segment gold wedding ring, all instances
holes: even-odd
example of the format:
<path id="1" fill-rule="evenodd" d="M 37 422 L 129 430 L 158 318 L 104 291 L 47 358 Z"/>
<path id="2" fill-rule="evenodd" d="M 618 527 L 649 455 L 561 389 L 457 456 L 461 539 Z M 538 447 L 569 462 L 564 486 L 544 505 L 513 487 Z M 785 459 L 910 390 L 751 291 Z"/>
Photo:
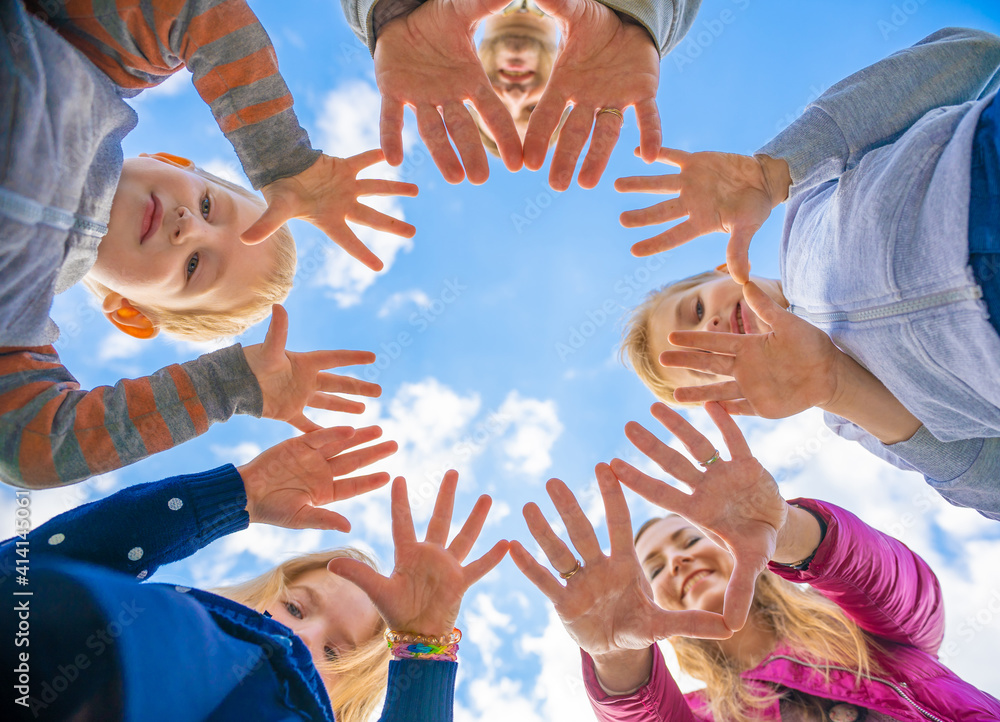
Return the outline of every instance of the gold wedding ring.
<path id="1" fill-rule="evenodd" d="M 573 568 L 568 571 L 564 572 L 559 572 L 559 576 L 566 581 L 576 574 L 581 568 L 581 563 L 579 560 L 575 560 L 575 564 Z"/>
<path id="2" fill-rule="evenodd" d="M 707 460 L 699 463 L 703 468 L 707 468 L 714 463 L 720 460 L 721 457 L 718 449 L 716 449 L 711 457 Z"/>
<path id="3" fill-rule="evenodd" d="M 610 107 L 603 107 L 597 111 L 597 117 L 604 113 L 611 114 L 615 116 L 619 119 L 621 124 L 624 125 L 624 119 L 622 111 L 616 108 Z"/>

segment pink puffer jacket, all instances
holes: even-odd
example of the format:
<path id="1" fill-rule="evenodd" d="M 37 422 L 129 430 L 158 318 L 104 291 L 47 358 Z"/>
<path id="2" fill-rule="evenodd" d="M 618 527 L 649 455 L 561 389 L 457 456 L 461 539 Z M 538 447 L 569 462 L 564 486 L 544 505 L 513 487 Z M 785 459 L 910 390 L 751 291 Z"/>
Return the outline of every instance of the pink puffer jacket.
<path id="1" fill-rule="evenodd" d="M 769 570 L 788 580 L 809 585 L 835 603 L 890 652 L 883 664 L 889 672 L 856 685 L 852 671 L 833 668 L 827 683 L 820 669 L 782 644 L 757 667 L 742 674 L 748 684 L 766 684 L 796 689 L 822 698 L 856 704 L 904 722 L 1000 720 L 1000 701 L 963 681 L 936 659 L 943 635 L 944 617 L 939 584 L 927 564 L 899 541 L 872 528 L 847 511 L 826 502 L 799 499 L 794 503 L 817 512 L 827 523 L 827 533 L 807 571 L 801 572 L 772 564 Z M 702 693 L 682 695 L 657 650 L 649 683 L 630 695 L 610 696 L 599 687 L 590 657 L 584 653 L 584 677 L 590 700 L 598 719 L 619 722 L 711 722 Z M 763 720 L 781 720 L 777 702 L 762 716 Z"/>

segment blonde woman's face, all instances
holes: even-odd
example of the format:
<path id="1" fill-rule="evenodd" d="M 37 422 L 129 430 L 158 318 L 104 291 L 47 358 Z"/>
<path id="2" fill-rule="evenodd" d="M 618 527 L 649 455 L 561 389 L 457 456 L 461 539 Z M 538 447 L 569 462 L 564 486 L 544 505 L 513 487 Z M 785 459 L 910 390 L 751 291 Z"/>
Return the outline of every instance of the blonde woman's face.
<path id="1" fill-rule="evenodd" d="M 733 559 L 729 553 L 712 542 L 699 530 L 680 517 L 671 516 L 654 523 L 643 532 L 636 544 L 636 552 L 645 575 L 653 590 L 654 600 L 661 608 L 669 610 L 700 610 L 722 613 L 726 587 L 733 570 Z"/>
<path id="2" fill-rule="evenodd" d="M 661 352 L 678 349 L 667 341 L 670 332 L 682 330 L 747 334 L 769 333 L 771 328 L 757 317 L 744 299 L 742 288 L 727 274 L 720 273 L 717 278 L 705 281 L 689 290 L 666 294 L 649 318 L 650 351 L 656 366 Z M 711 384 L 727 379 L 715 374 L 672 367 L 669 372 L 677 387 Z M 780 281 L 753 277 L 751 279 L 779 304 L 788 306 L 781 292 Z"/>
<path id="3" fill-rule="evenodd" d="M 380 617 L 366 594 L 357 586 L 323 568 L 306 572 L 287 587 L 287 596 L 267 609 L 273 618 L 291 629 L 306 644 L 315 662 L 336 659 L 367 641 L 377 627 Z"/>

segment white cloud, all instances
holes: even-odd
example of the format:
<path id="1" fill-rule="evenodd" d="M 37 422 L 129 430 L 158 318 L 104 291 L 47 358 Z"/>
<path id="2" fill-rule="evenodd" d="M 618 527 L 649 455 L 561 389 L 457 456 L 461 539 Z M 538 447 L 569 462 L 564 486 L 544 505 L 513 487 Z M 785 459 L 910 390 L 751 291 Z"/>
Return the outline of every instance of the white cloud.
<path id="1" fill-rule="evenodd" d="M 427 294 L 423 291 L 418 289 L 408 291 L 393 293 L 383 304 L 377 314 L 378 318 L 384 318 L 411 303 L 422 309 L 428 308 L 431 304 L 431 300 Z"/>
<path id="2" fill-rule="evenodd" d="M 286 529 L 264 524 L 252 524 L 247 529 L 228 536 L 218 542 L 219 550 L 216 556 L 227 557 L 246 552 L 272 564 L 278 564 L 293 556 L 313 552 L 326 548 L 329 544 L 324 544 L 324 532 L 317 530 L 300 530 Z"/>
<path id="3" fill-rule="evenodd" d="M 230 182 L 252 191 L 248 180 L 238 165 L 228 160 L 216 157 L 204 163 L 202 167 L 204 170 L 222 179 Z"/>
<path id="4" fill-rule="evenodd" d="M 510 422 L 510 431 L 503 443 L 503 450 L 508 457 L 506 468 L 517 473 L 529 476 L 539 476 L 549 468 L 552 462 L 550 454 L 553 445 L 563 431 L 563 425 L 559 420 L 555 401 L 523 398 L 515 391 L 511 391 L 498 410 L 498 415 L 505 423 Z"/>
<path id="5" fill-rule="evenodd" d="M 175 98 L 180 95 L 193 90 L 192 74 L 184 69 L 174 73 L 161 83 L 144 91 L 134 98 L 130 99 L 130 103 L 134 105 L 162 98 Z"/>
<path id="6" fill-rule="evenodd" d="M 352 80 L 331 91 L 324 101 L 322 114 L 316 122 L 320 132 L 320 144 L 330 156 L 348 157 L 380 146 L 379 125 L 381 99 L 377 89 L 368 81 Z M 378 275 L 348 255 L 338 247 L 333 246 L 329 251 L 324 269 L 319 276 L 320 282 L 329 288 L 332 299 L 342 308 L 353 306 L 360 302 L 365 290 L 374 283 Z M 383 273 L 390 269 L 398 253 L 412 249 L 414 241 L 358 225 L 349 224 L 363 243 L 371 249 L 385 264 Z M 394 197 L 366 197 L 362 202 L 383 213 L 401 219 L 405 218 L 400 201 Z M 359 177 L 399 180 L 400 170 L 383 163 L 360 172 Z M 404 153 L 408 153 L 415 142 L 412 132 L 403 132 Z"/>
<path id="7" fill-rule="evenodd" d="M 99 344 L 98 361 L 103 362 L 133 358 L 141 354 L 144 348 L 144 341 L 134 338 L 118 331 L 114 331 L 105 337 Z"/>
<path id="8" fill-rule="evenodd" d="M 263 452 L 263 450 L 260 445 L 252 442 L 242 442 L 232 446 L 213 445 L 209 448 L 218 457 L 220 461 L 238 466 L 245 464 Z"/>

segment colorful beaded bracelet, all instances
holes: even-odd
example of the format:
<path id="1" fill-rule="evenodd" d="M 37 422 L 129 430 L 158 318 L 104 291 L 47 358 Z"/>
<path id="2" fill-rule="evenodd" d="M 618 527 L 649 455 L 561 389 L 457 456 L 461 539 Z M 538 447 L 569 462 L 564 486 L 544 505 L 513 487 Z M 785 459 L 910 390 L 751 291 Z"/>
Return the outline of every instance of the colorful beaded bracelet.
<path id="1" fill-rule="evenodd" d="M 401 632 L 387 629 L 384 634 L 387 643 L 393 657 L 397 659 L 415 659 L 457 661 L 458 643 L 462 637 L 461 631 L 456 628 L 451 633 L 438 637 L 434 637 L 405 632 Z"/>

